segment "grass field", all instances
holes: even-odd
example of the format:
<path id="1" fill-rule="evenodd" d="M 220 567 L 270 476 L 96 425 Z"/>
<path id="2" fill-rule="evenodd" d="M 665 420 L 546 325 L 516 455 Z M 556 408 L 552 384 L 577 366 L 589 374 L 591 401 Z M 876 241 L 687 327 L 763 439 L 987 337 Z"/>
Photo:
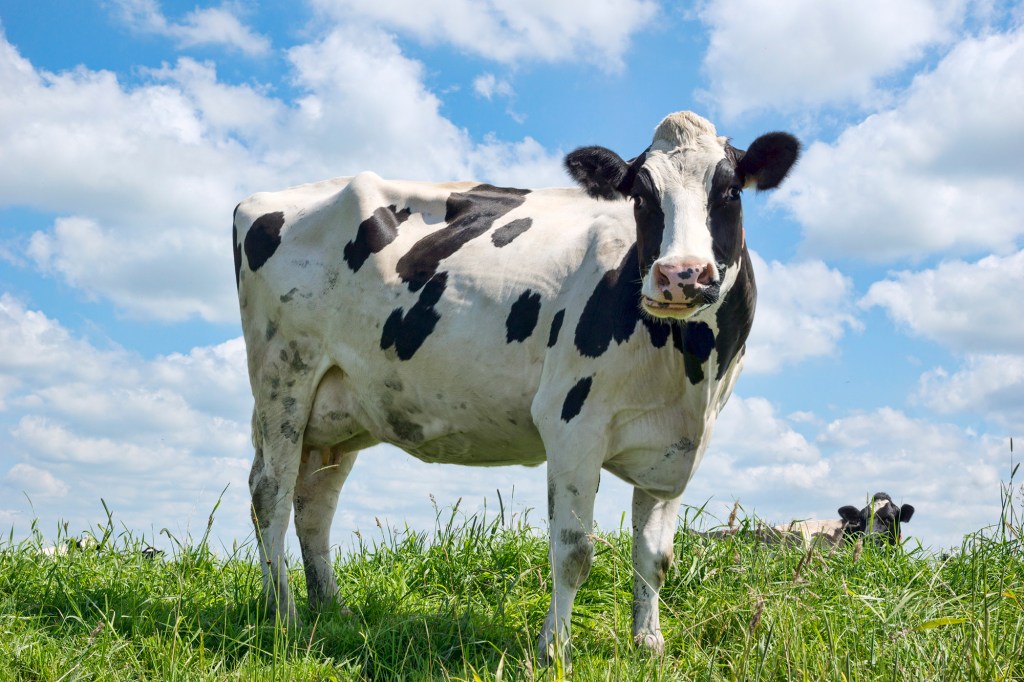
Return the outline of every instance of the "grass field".
<path id="1" fill-rule="evenodd" d="M 47 556 L 41 533 L 26 542 L 0 541 L 0 680 L 524 680 L 537 679 L 618 680 L 1024 680 L 1024 556 L 1019 505 L 1005 487 L 1002 523 L 965 538 L 962 547 L 943 556 L 905 547 L 846 546 L 830 554 L 759 544 L 742 537 L 710 540 L 685 531 L 701 512 L 689 508 L 676 538 L 676 564 L 661 595 L 667 655 L 651 658 L 630 647 L 631 570 L 629 533 L 599 533 L 593 572 L 576 600 L 572 670 L 539 667 L 532 649 L 546 610 L 550 588 L 544 532 L 521 517 L 464 516 L 456 509 L 440 510 L 434 534 L 382 529 L 352 552 L 337 557 L 336 572 L 349 613 L 302 614 L 305 626 L 286 633 L 260 614 L 260 574 L 251 545 L 226 556 L 212 552 L 204 537 L 151 560 L 142 555 L 146 539 L 116 532 L 113 521 L 95 531 L 99 546 Z M 298 595 L 306 594 L 301 566 L 293 559 L 292 582 Z"/>

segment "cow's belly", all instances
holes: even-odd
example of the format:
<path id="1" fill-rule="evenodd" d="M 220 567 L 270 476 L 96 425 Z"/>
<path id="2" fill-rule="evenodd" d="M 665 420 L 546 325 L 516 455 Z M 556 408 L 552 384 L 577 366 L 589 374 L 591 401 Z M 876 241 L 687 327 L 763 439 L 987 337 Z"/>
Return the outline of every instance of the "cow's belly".
<path id="1" fill-rule="evenodd" d="M 525 393 L 518 400 L 505 393 L 503 400 L 483 399 L 479 396 L 454 398 L 440 386 L 433 385 L 430 391 L 417 391 L 415 386 L 403 385 L 394 377 L 373 383 L 350 381 L 343 370 L 335 367 L 326 373 L 316 389 L 309 418 L 304 434 L 304 448 L 328 448 L 353 451 L 381 442 L 390 443 L 423 461 L 484 466 L 513 464 L 536 465 L 545 460 L 543 444 L 530 416 L 530 404 Z"/>

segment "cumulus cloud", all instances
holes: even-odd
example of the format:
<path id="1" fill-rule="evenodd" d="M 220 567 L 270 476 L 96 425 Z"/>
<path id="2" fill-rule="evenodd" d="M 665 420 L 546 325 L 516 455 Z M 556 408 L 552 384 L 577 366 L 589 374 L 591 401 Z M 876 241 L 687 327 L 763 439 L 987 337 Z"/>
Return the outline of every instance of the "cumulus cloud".
<path id="1" fill-rule="evenodd" d="M 995 354 L 991 355 L 968 355 L 962 367 L 951 373 L 941 367 L 930 370 L 921 376 L 915 398 L 921 403 L 941 414 L 969 413 L 978 415 L 1019 435 L 1024 432 L 1024 355 Z"/>
<path id="2" fill-rule="evenodd" d="M 879 79 L 922 57 L 927 47 L 949 40 L 962 11 L 963 1 L 930 2 L 922 0 L 894 3 L 878 0 L 854 4 L 817 2 L 813 0 L 769 4 L 754 0 L 728 0 L 704 3 L 699 12 L 700 19 L 710 27 L 709 45 L 702 65 L 710 84 L 705 96 L 730 120 L 749 110 L 770 109 L 792 111 L 829 104 L 867 104 L 882 95 L 877 87 Z"/>
<path id="3" fill-rule="evenodd" d="M 4 481 L 10 486 L 22 489 L 27 494 L 34 497 L 47 498 L 65 496 L 70 488 L 65 482 L 58 479 L 50 472 L 25 463 L 19 463 L 10 468 L 4 476 Z"/>
<path id="4" fill-rule="evenodd" d="M 589 62 L 610 70 L 620 70 L 632 36 L 650 24 L 658 12 L 657 3 L 650 0 L 564 0 L 559 2 L 498 0 L 386 0 L 369 3 L 356 0 L 313 0 L 314 7 L 339 22 L 368 22 L 402 33 L 428 45 L 447 44 L 492 60 L 507 63 L 526 61 L 556 62 L 569 61 Z"/>
<path id="5" fill-rule="evenodd" d="M 912 503 L 919 513 L 914 518 L 914 533 L 927 538 L 926 530 L 947 545 L 956 543 L 962 534 L 998 522 L 1000 509 L 999 486 L 1010 473 L 1009 447 L 1006 441 L 977 435 L 953 425 L 913 418 L 893 408 L 882 408 L 868 413 L 850 416 L 830 423 L 819 436 L 818 443 L 833 462 L 835 480 L 847 481 L 852 478 L 870 482 L 871 491 L 886 490 L 898 501 Z"/>
<path id="6" fill-rule="evenodd" d="M 250 56 L 261 56 L 267 54 L 271 49 L 270 40 L 246 27 L 227 5 L 215 8 L 197 8 L 187 13 L 177 22 L 169 21 L 163 13 L 157 0 L 114 0 L 114 5 L 120 18 L 131 28 L 136 31 L 169 37 L 181 48 L 211 45 L 222 45 Z"/>
<path id="7" fill-rule="evenodd" d="M 844 131 L 834 144 L 812 143 L 791 178 L 769 201 L 786 206 L 803 226 L 805 241 L 802 248 L 810 254 L 885 262 L 897 259 L 919 259 L 934 253 L 1011 252 L 1024 232 L 1024 224 L 1016 218 L 1024 211 L 1024 117 L 1007 115 L 1024 99 L 1024 30 L 965 39 L 947 54 L 933 71 L 917 76 L 896 104 Z"/>
<path id="8" fill-rule="evenodd" d="M 0 358 L 0 385 L 6 400 L 0 402 L 0 431 L 8 435 L 0 472 L 0 519 L 18 535 L 26 534 L 34 511 L 44 529 L 55 528 L 58 520 L 69 520 L 74 533 L 104 520 L 101 499 L 114 511 L 117 522 L 148 533 L 166 526 L 176 535 L 205 530 L 206 517 L 226 486 L 213 535 L 227 545 L 250 536 L 247 478 L 252 455 L 249 426 L 252 403 L 242 338 L 148 359 L 117 349 L 99 349 L 50 318 L 5 294 L 0 297 L 0 342 L 7 351 Z M 431 495 L 443 509 L 462 501 L 462 512 L 498 511 L 498 489 L 511 513 L 532 509 L 531 519 L 540 526 L 546 517 L 546 483 L 544 467 L 472 468 L 424 464 L 385 444 L 361 452 L 340 504 L 331 542 L 349 547 L 353 531 L 376 533 L 376 519 L 393 526 L 429 530 L 435 526 Z M 618 526 L 621 511 L 628 508 L 630 497 L 623 484 L 608 480 L 602 490 L 612 506 L 598 518 L 604 527 Z M 27 509 L 23 492 L 33 501 L 33 509 Z"/>
<path id="9" fill-rule="evenodd" d="M 931 269 L 895 272 L 885 280 L 873 284 L 860 302 L 861 307 L 882 307 L 891 318 L 914 334 L 931 340 L 957 352 L 978 353 L 1019 353 L 1024 346 L 1024 319 L 1021 315 L 1019 294 L 1024 291 L 1024 250 L 1009 256 L 989 256 L 976 262 L 946 261 Z"/>
<path id="10" fill-rule="evenodd" d="M 837 270 L 830 268 L 821 261 L 806 261 L 790 264 L 774 261 L 768 263 L 755 253 L 751 253 L 758 289 L 756 320 L 747 347 L 745 369 L 752 372 L 767 373 L 778 371 L 783 366 L 797 363 L 807 358 L 827 356 L 837 352 L 841 340 L 848 330 L 859 330 L 862 326 L 854 314 L 855 308 L 852 298 L 852 281 Z"/>
<path id="11" fill-rule="evenodd" d="M 202 522 L 225 485 L 231 484 L 225 502 L 231 537 L 245 538 L 246 480 L 250 450 L 248 431 L 251 398 L 246 398 L 245 366 L 241 340 L 147 360 L 118 348 L 100 349 L 68 332 L 60 323 L 4 294 L 0 299 L 0 336 L 6 349 L 0 368 L 7 394 L 0 415 L 0 427 L 8 436 L 5 454 L 6 471 L 0 472 L 0 495 L 10 504 L 26 492 L 35 503 L 44 497 L 46 504 L 34 508 L 47 524 L 59 517 L 73 522 L 80 530 L 88 526 L 104 498 L 130 527 L 141 529 L 166 526 L 180 532 L 192 521 Z M 28 514 L 9 510 L 23 523 Z"/>
<path id="12" fill-rule="evenodd" d="M 485 73 L 476 77 L 473 82 L 473 88 L 477 95 L 488 100 L 492 100 L 495 96 L 504 97 L 511 97 L 514 93 L 513 88 L 509 82 L 503 79 L 498 79 L 493 73 Z"/>
<path id="13" fill-rule="evenodd" d="M 862 505 L 871 494 L 885 490 L 898 502 L 914 504 L 918 513 L 903 534 L 919 538 L 925 546 L 942 547 L 958 545 L 963 535 L 996 523 L 1000 517 L 1000 486 L 1009 474 L 1009 447 L 1006 441 L 976 434 L 955 425 L 915 418 L 889 406 L 824 422 L 806 413 L 784 416 L 765 398 L 734 396 L 724 408 L 707 456 L 684 495 L 684 503 L 698 506 L 709 500 L 708 511 L 723 524 L 735 500 L 748 513 L 775 524 L 808 518 L 835 519 L 840 505 Z"/>
<path id="14" fill-rule="evenodd" d="M 37 70 L 6 41 L 0 38 L 0 204 L 26 206 L 58 215 L 51 228 L 35 233 L 27 252 L 35 267 L 62 279 L 92 299 L 109 300 L 130 316 L 174 321 L 195 317 L 218 322 L 238 319 L 228 238 L 233 205 L 250 193 L 371 169 L 393 177 L 441 180 L 478 179 L 498 183 L 542 185 L 564 183 L 559 157 L 529 138 L 512 143 L 493 138 L 476 141 L 440 114 L 440 100 L 423 85 L 423 65 L 404 56 L 391 36 L 348 27 L 288 51 L 298 98 L 286 101 L 271 96 L 262 86 L 224 84 L 212 65 L 183 57 L 174 65 L 141 72 L 143 83 L 128 86 L 110 72 L 83 69 L 55 74 Z"/>

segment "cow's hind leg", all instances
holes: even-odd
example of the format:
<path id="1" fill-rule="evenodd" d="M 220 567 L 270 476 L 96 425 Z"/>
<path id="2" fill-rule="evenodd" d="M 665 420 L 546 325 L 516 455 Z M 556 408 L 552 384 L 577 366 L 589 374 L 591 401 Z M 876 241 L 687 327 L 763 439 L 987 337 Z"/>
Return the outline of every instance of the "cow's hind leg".
<path id="1" fill-rule="evenodd" d="M 634 488 L 632 508 L 634 581 L 633 586 L 633 637 L 636 644 L 660 655 L 664 650 L 664 639 L 660 628 L 659 605 L 659 594 L 674 557 L 674 537 L 681 496 L 668 500 L 657 499 L 639 488 Z"/>
<path id="2" fill-rule="evenodd" d="M 303 560 L 310 608 L 320 608 L 338 600 L 338 590 L 329 550 L 329 534 L 340 491 L 354 463 L 357 452 L 342 452 L 328 448 L 314 448 L 303 453 L 294 498 L 295 524 Z"/>
<path id="3" fill-rule="evenodd" d="M 255 456 L 249 478 L 252 505 L 251 509 L 263 577 L 263 591 L 269 614 L 276 614 L 285 625 L 298 625 L 299 621 L 288 582 L 285 548 L 285 537 L 289 522 L 301 455 L 301 443 L 297 437 L 293 443 L 290 437 L 276 437 L 261 425 L 258 417 L 254 417 L 254 433 Z M 291 433 L 288 428 L 280 431 Z"/>

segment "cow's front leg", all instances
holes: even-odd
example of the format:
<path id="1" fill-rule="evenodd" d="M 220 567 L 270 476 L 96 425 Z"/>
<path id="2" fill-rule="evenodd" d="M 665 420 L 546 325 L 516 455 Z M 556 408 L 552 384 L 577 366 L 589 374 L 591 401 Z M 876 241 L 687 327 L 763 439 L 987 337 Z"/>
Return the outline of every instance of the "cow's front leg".
<path id="1" fill-rule="evenodd" d="M 659 610 L 659 594 L 674 558 L 674 537 L 681 495 L 669 500 L 658 499 L 639 488 L 634 488 L 632 508 L 633 550 L 633 637 L 636 644 L 658 654 L 664 652 L 664 639 L 660 629 Z"/>
<path id="2" fill-rule="evenodd" d="M 548 470 L 549 539 L 553 589 L 550 607 L 538 641 L 538 650 L 541 661 L 547 663 L 559 656 L 565 661 L 568 657 L 568 646 L 570 631 L 570 621 L 575 595 L 589 573 L 593 558 L 593 544 L 592 540 L 594 503 L 600 476 L 600 464 L 592 465 L 577 463 L 570 468 L 560 466 L 557 460 L 549 460 Z"/>
<path id="3" fill-rule="evenodd" d="M 294 499 L 294 518 L 303 561 L 310 607 L 316 609 L 338 600 L 338 589 L 330 556 L 329 535 L 340 491 L 354 463 L 357 452 L 343 453 L 326 448 L 309 450 L 303 453 Z"/>
<path id="4" fill-rule="evenodd" d="M 299 624 L 294 602 L 288 583 L 285 542 L 300 461 L 300 446 L 286 439 L 274 438 L 264 440 L 262 434 L 254 432 L 256 451 L 249 479 L 252 504 L 251 509 L 263 577 L 263 592 L 270 614 L 276 613 L 286 626 L 294 626 Z"/>

